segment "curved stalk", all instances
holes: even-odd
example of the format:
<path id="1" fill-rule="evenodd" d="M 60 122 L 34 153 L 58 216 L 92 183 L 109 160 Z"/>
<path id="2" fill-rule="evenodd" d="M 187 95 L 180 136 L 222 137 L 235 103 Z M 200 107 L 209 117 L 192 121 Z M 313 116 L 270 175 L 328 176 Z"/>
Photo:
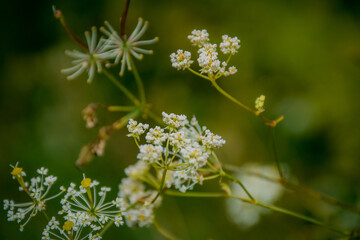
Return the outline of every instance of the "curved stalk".
<path id="1" fill-rule="evenodd" d="M 146 101 L 144 86 L 140 76 L 134 63 L 131 57 L 129 58 L 130 62 L 130 63 L 134 77 L 135 78 L 138 89 L 141 102 L 142 103 L 144 104 Z"/>
<path id="2" fill-rule="evenodd" d="M 285 188 L 286 188 L 300 194 L 328 203 L 341 208 L 355 213 L 360 214 L 360 209 L 359 209 L 355 206 L 340 201 L 336 199 L 308 188 L 292 182 L 287 180 L 284 181 L 284 179 L 267 176 L 260 173 L 250 171 L 246 171 L 239 168 L 239 167 L 228 164 L 224 164 L 225 169 L 232 171 L 241 172 L 257 177 L 258 177 L 267 181 L 280 184 Z"/>
<path id="3" fill-rule="evenodd" d="M 343 235 L 349 236 L 350 232 L 338 229 L 330 226 L 318 220 L 289 210 L 272 205 L 270 205 L 248 199 L 222 193 L 214 192 L 206 193 L 208 192 L 186 192 L 184 193 L 172 190 L 167 190 L 166 189 L 165 194 L 173 196 L 186 197 L 226 197 L 236 199 L 249 204 L 255 205 L 272 210 L 273 211 L 282 213 L 300 219 L 307 221 L 316 225 L 318 225 Z"/>
<path id="4" fill-rule="evenodd" d="M 153 223 L 155 227 L 159 232 L 161 234 L 165 237 L 170 240 L 179 240 L 179 238 L 178 238 L 172 234 L 172 233 L 165 229 L 160 225 L 156 219 L 157 218 L 154 218 L 154 222 Z"/>
<path id="5" fill-rule="evenodd" d="M 104 68 L 103 68 L 102 72 L 120 89 L 133 103 L 138 104 L 139 102 L 139 101 L 126 87 L 122 84 L 109 72 Z"/>

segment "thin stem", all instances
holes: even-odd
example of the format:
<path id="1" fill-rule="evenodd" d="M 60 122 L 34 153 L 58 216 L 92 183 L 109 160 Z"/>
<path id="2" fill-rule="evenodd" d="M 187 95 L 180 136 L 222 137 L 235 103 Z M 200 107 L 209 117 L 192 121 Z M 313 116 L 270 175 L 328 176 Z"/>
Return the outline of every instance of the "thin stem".
<path id="1" fill-rule="evenodd" d="M 256 177 L 258 177 L 267 181 L 281 184 L 282 186 L 297 193 L 328 203 L 346 210 L 351 211 L 355 213 L 360 214 L 360 209 L 354 206 L 347 203 L 342 202 L 324 194 L 317 192 L 313 190 L 286 180 L 278 178 L 267 176 L 263 174 L 251 171 L 247 171 L 235 166 L 229 164 L 225 164 L 225 168 L 232 171 L 241 172 L 252 175 Z"/>
<path id="2" fill-rule="evenodd" d="M 248 111 L 253 113 L 253 114 L 257 115 L 255 110 L 254 110 L 246 105 L 239 101 L 235 98 L 233 97 L 220 87 L 216 82 L 217 81 L 212 81 L 213 86 L 224 96 L 241 107 Z"/>
<path id="3" fill-rule="evenodd" d="M 159 117 L 150 110 L 146 110 L 145 113 L 153 120 L 157 123 L 161 125 L 165 125 L 164 124 L 161 118 Z"/>
<path id="4" fill-rule="evenodd" d="M 228 197 L 228 195 L 224 193 L 214 192 L 185 192 L 185 193 L 173 190 L 167 190 L 163 192 L 165 193 L 164 194 L 172 196 L 185 197 L 200 197 L 204 198 L 213 197 Z"/>
<path id="5" fill-rule="evenodd" d="M 329 226 L 322 222 L 318 220 L 286 209 L 271 205 L 266 204 L 256 201 L 236 196 L 224 194 L 225 193 L 221 193 L 213 192 L 215 193 L 199 192 L 186 192 L 184 193 L 172 190 L 166 190 L 165 194 L 174 196 L 185 197 L 226 197 L 230 198 L 237 199 L 246 203 L 259 206 L 265 208 L 288 215 L 292 216 L 296 218 L 304 220 L 312 223 L 326 228 L 343 235 L 350 235 L 350 232 L 342 230 Z"/>
<path id="6" fill-rule="evenodd" d="M 271 205 L 268 205 L 260 202 L 254 201 L 256 202 L 250 202 L 247 200 L 234 196 L 228 196 L 231 198 L 238 199 L 245 202 L 255 205 L 259 206 L 278 212 L 298 218 L 312 223 L 329 229 L 343 235 L 348 235 L 351 233 L 350 232 L 338 229 L 330 226 L 318 220 L 289 210 L 275 206 Z"/>
<path id="7" fill-rule="evenodd" d="M 138 89 L 141 102 L 144 103 L 146 102 L 145 92 L 143 82 L 141 78 L 133 61 L 131 57 L 130 59 L 129 57 L 130 63 L 134 77 L 135 78 Z"/>
<path id="8" fill-rule="evenodd" d="M 275 138 L 275 129 L 271 127 L 270 129 L 271 135 L 270 133 L 271 137 L 271 142 L 274 155 L 274 157 L 277 167 L 279 174 L 281 179 L 285 179 L 280 163 L 278 155 L 276 143 Z"/>
<path id="9" fill-rule="evenodd" d="M 235 98 L 228 93 L 224 90 L 216 83 L 216 79 L 211 79 L 212 85 L 224 96 L 241 107 L 257 116 L 267 123 L 265 124 L 271 127 L 275 127 L 280 121 L 282 121 L 284 117 L 282 116 L 281 116 L 275 120 L 271 120 L 260 114 L 255 110 L 246 105 Z"/>
<path id="10" fill-rule="evenodd" d="M 141 114 L 140 110 L 135 110 L 135 111 L 128 114 L 123 117 L 112 124 L 112 128 L 117 130 L 120 129 L 126 125 L 130 118 L 135 118 Z"/>
<path id="11" fill-rule="evenodd" d="M 163 189 L 165 181 L 167 170 L 168 170 L 167 167 L 165 167 L 162 177 L 158 193 L 157 194 L 154 199 L 153 199 L 151 203 L 153 204 L 156 201 L 163 191 Z"/>
<path id="12" fill-rule="evenodd" d="M 46 213 L 45 211 L 42 211 L 44 217 L 49 223 L 50 219 Z"/>
<path id="13" fill-rule="evenodd" d="M 188 66 L 188 70 L 198 76 L 207 80 L 211 81 L 208 77 L 201 74 L 195 71 L 189 67 Z"/>
<path id="14" fill-rule="evenodd" d="M 111 219 L 105 226 L 100 233 L 100 236 L 103 236 L 107 231 L 114 223 L 113 219 L 112 221 Z"/>
<path id="15" fill-rule="evenodd" d="M 138 104 L 139 102 L 139 101 L 125 86 L 118 81 L 117 80 L 113 75 L 104 68 L 103 68 L 102 72 L 120 89 L 133 103 Z"/>
<path id="16" fill-rule="evenodd" d="M 113 112 L 130 112 L 135 110 L 136 108 L 137 110 L 137 106 L 108 106 L 107 109 L 108 111 Z"/>
<path id="17" fill-rule="evenodd" d="M 241 181 L 238 179 L 224 172 L 224 177 L 225 177 L 233 181 L 234 182 L 239 184 L 248 196 L 252 201 L 256 201 L 255 200 L 252 196 L 248 191 Z"/>
<path id="18" fill-rule="evenodd" d="M 217 156 L 214 151 L 212 151 L 212 155 L 217 163 L 219 167 L 220 173 L 221 176 L 224 172 L 222 168 L 221 162 L 219 160 Z"/>
<path id="19" fill-rule="evenodd" d="M 124 38 L 126 34 L 125 30 L 126 28 L 126 22 L 127 14 L 130 2 L 130 0 L 126 0 L 125 3 L 125 5 L 122 13 L 120 27 L 121 33 L 121 37 L 123 37 Z"/>
<path id="20" fill-rule="evenodd" d="M 53 10 L 54 16 L 57 20 L 58 18 L 60 22 L 68 34 L 76 43 L 87 51 L 88 51 L 88 46 L 78 38 L 75 35 L 71 30 L 69 26 L 67 24 L 61 11 L 55 8 L 55 6 L 53 6 Z"/>
<path id="21" fill-rule="evenodd" d="M 156 218 L 155 217 L 153 223 L 155 227 L 159 232 L 161 234 L 168 239 L 173 240 L 177 240 L 180 239 L 175 236 L 170 232 L 162 227 L 158 222 Z"/>

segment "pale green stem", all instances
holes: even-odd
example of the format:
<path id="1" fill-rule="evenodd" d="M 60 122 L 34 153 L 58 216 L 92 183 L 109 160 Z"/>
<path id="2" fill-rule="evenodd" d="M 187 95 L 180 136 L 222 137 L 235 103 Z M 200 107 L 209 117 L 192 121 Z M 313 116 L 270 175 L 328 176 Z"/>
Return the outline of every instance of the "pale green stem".
<path id="1" fill-rule="evenodd" d="M 274 131 L 275 131 L 273 127 L 270 127 L 271 137 L 271 142 L 274 155 L 274 157 L 277 167 L 279 174 L 281 179 L 285 179 L 280 163 L 278 156 L 277 148 L 275 139 L 275 135 Z"/>
<path id="2" fill-rule="evenodd" d="M 164 169 L 160 185 L 159 190 L 157 194 L 154 199 L 153 199 L 151 203 L 153 204 L 156 201 L 163 191 L 164 186 L 165 182 L 166 174 L 168 169 L 167 168 L 166 166 L 165 169 Z"/>
<path id="3" fill-rule="evenodd" d="M 162 227 L 158 222 L 156 219 L 155 217 L 153 223 L 155 227 L 159 232 L 161 234 L 165 237 L 170 240 L 179 240 L 179 238 L 178 238 L 171 233 L 167 230 Z"/>
<path id="4" fill-rule="evenodd" d="M 46 213 L 47 212 L 43 211 L 42 212 L 45 218 L 49 223 L 50 219 Z"/>
<path id="5" fill-rule="evenodd" d="M 144 88 L 143 83 L 135 65 L 131 57 L 129 58 L 130 62 L 130 63 L 134 77 L 135 78 L 139 93 L 140 99 L 143 104 L 146 102 L 145 92 Z"/>
<path id="6" fill-rule="evenodd" d="M 272 210 L 278 212 L 295 217 L 296 218 L 304 220 L 320 226 L 324 227 L 341 234 L 345 235 L 349 235 L 351 233 L 350 232 L 337 229 L 327 225 L 324 223 L 318 220 L 292 211 L 275 206 L 271 205 L 264 204 L 257 201 L 252 200 L 239 197 L 222 193 L 218 193 L 214 192 L 215 193 L 199 192 L 186 192 L 184 193 L 176 191 L 170 190 L 166 190 L 165 194 L 173 196 L 186 197 L 225 197 L 237 199 L 244 202 L 254 205 L 255 205 Z"/>
<path id="7" fill-rule="evenodd" d="M 214 175 L 206 177 L 203 178 L 203 181 L 215 179 L 221 176 L 219 174 L 215 174 L 217 175 Z"/>
<path id="8" fill-rule="evenodd" d="M 107 109 L 108 111 L 113 112 L 129 112 L 133 111 L 137 109 L 137 106 L 108 106 Z"/>
<path id="9" fill-rule="evenodd" d="M 256 201 L 255 200 L 252 196 L 248 191 L 241 181 L 238 179 L 224 172 L 224 177 L 225 177 L 233 181 L 234 182 L 239 184 L 248 196 L 252 201 Z"/>
<path id="10" fill-rule="evenodd" d="M 101 231 L 100 234 L 100 236 L 103 236 L 106 232 L 114 223 L 114 221 L 110 220 Z"/>
<path id="11" fill-rule="evenodd" d="M 135 110 L 135 111 L 128 114 L 123 117 L 117 121 L 113 123 L 113 128 L 118 130 L 119 129 L 120 129 L 126 125 L 130 118 L 135 118 L 139 116 L 141 112 L 139 110 Z"/>
<path id="12" fill-rule="evenodd" d="M 257 201 L 253 202 L 246 199 L 241 198 L 236 196 L 232 196 L 232 195 L 228 197 L 232 198 L 237 199 L 247 203 L 259 206 L 278 212 L 298 218 L 312 223 L 329 229 L 338 233 L 345 235 L 349 235 L 351 233 L 350 232 L 338 229 L 330 226 L 318 220 L 289 210 L 275 206 L 271 205 L 268 205 Z"/>
<path id="13" fill-rule="evenodd" d="M 104 68 L 103 68 L 102 72 L 120 89 L 133 103 L 138 104 L 139 100 L 122 84 L 109 72 Z"/>
<path id="14" fill-rule="evenodd" d="M 199 73 L 195 71 L 189 67 L 187 69 L 191 72 L 198 76 L 207 80 L 211 81 L 208 77 Z"/>
<path id="15" fill-rule="evenodd" d="M 224 172 L 222 168 L 221 162 L 219 160 L 217 156 L 214 151 L 212 151 L 212 155 L 217 163 L 219 167 L 220 172 L 221 176 Z"/>
<path id="16" fill-rule="evenodd" d="M 146 110 L 145 113 L 153 120 L 160 125 L 164 125 L 164 123 L 160 117 L 159 117 L 151 111 L 150 110 Z"/>
<path id="17" fill-rule="evenodd" d="M 229 164 L 225 164 L 225 168 L 231 171 L 240 172 L 254 176 L 265 180 L 268 181 L 281 184 L 282 186 L 299 194 L 302 196 L 306 195 L 307 196 L 333 205 L 355 213 L 360 214 L 360 209 L 354 206 L 347 203 L 342 202 L 331 197 L 315 191 L 311 189 L 305 187 L 291 182 L 280 178 L 276 178 L 264 175 L 260 173 L 249 171 L 244 170 L 236 166 L 231 165 Z"/>

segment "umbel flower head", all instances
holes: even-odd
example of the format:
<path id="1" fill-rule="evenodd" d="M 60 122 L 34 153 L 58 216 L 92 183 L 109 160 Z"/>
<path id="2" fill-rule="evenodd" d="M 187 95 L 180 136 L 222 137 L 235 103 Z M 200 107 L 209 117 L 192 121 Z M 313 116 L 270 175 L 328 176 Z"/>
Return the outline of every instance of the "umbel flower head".
<path id="1" fill-rule="evenodd" d="M 84 219 L 80 218 L 74 218 L 70 220 L 65 221 L 61 227 L 59 220 L 58 222 L 55 217 L 52 217 L 43 231 L 42 236 L 42 240 L 50 240 L 54 239 L 59 240 L 82 240 L 86 239 L 93 240 L 98 240 L 103 239 L 98 232 L 101 228 L 94 226 L 89 227 L 83 223 L 85 223 Z"/>
<path id="2" fill-rule="evenodd" d="M 20 231 L 22 231 L 25 225 L 29 222 L 31 218 L 37 215 L 37 213 L 45 210 L 47 201 L 55 198 L 61 195 L 65 191 L 65 187 L 60 187 L 60 191 L 58 194 L 48 197 L 49 192 L 51 188 L 54 184 L 57 179 L 58 178 L 52 175 L 47 176 L 49 170 L 42 167 L 36 171 L 40 175 L 31 179 L 30 183 L 24 181 L 23 177 L 26 175 L 22 168 L 18 167 L 16 163 L 11 173 L 14 179 L 17 179 L 20 185 L 19 190 L 21 191 L 25 191 L 30 199 L 30 201 L 18 204 L 11 200 L 4 200 L 4 210 L 8 210 L 7 215 L 9 221 L 17 221 L 20 225 Z"/>
<path id="3" fill-rule="evenodd" d="M 129 37 L 124 36 L 120 36 L 114 28 L 106 20 L 105 23 L 107 30 L 104 26 L 100 29 L 107 37 L 105 47 L 106 45 L 106 49 L 104 52 L 105 56 L 110 59 L 114 59 L 115 64 L 121 63 L 120 72 L 120 76 L 123 76 L 125 71 L 126 65 L 129 71 L 132 71 L 131 56 L 132 56 L 140 60 L 143 58 L 143 54 L 151 54 L 154 52 L 151 50 L 147 50 L 139 47 L 139 46 L 148 45 L 158 42 L 158 36 L 150 40 L 138 40 L 143 36 L 147 29 L 149 25 L 147 21 L 144 22 L 142 18 L 139 18 L 138 23 L 135 29 Z"/>
<path id="4" fill-rule="evenodd" d="M 99 227 L 103 228 L 108 221 L 114 221 L 115 225 L 119 226 L 123 224 L 122 217 L 122 211 L 124 211 L 123 204 L 123 200 L 120 198 L 106 203 L 106 195 L 111 189 L 108 187 L 101 187 L 99 192 L 97 192 L 96 187 L 100 184 L 96 180 L 92 180 L 84 176 L 84 179 L 82 180 L 78 190 L 75 189 L 76 185 L 72 182 L 64 197 L 61 201 L 62 209 L 58 214 L 65 214 L 64 219 L 75 223 L 81 220 L 82 226 L 90 226 L 93 230 L 97 230 Z"/>
<path id="5" fill-rule="evenodd" d="M 193 62 L 191 58 L 191 53 L 187 51 L 180 49 L 170 55 L 172 66 L 178 70 L 188 69 L 197 75 L 201 74 L 205 78 L 211 80 L 215 80 L 222 76 L 228 76 L 236 73 L 237 69 L 233 66 L 227 67 L 231 56 L 237 53 L 237 51 L 240 47 L 240 40 L 236 37 L 230 37 L 227 35 L 222 35 L 222 41 L 219 46 L 220 46 L 220 50 L 223 54 L 230 55 L 226 61 L 220 61 L 219 56 L 217 49 L 218 44 L 213 44 L 209 42 L 209 35 L 206 29 L 202 30 L 193 30 L 188 38 L 193 45 L 199 47 L 198 52 L 199 56 L 197 59 L 200 68 L 198 73 L 191 69 L 190 66 Z"/>
<path id="6" fill-rule="evenodd" d="M 100 72 L 102 71 L 102 65 L 105 60 L 109 57 L 107 54 L 103 54 L 105 40 L 102 37 L 97 43 L 97 31 L 96 27 L 92 27 L 91 32 L 86 31 L 85 36 L 87 41 L 88 51 L 86 52 L 81 52 L 77 50 L 70 51 L 66 51 L 66 54 L 75 59 L 72 62 L 75 66 L 62 70 L 62 73 L 69 75 L 67 78 L 68 80 L 72 80 L 80 76 L 82 73 L 87 72 L 88 76 L 87 82 L 91 83 L 95 75 L 95 71 Z"/>
<path id="7" fill-rule="evenodd" d="M 141 173 L 145 174 L 150 166 L 154 166 L 158 169 L 167 169 L 167 174 L 164 179 L 167 187 L 169 188 L 173 186 L 177 189 L 183 192 L 190 190 L 198 183 L 202 182 L 202 175 L 198 172 L 199 168 L 205 166 L 212 152 L 216 149 L 222 147 L 225 143 L 221 136 L 215 134 L 205 127 L 201 127 L 195 117 L 189 122 L 186 116 L 184 115 L 162 113 L 163 117 L 163 121 L 166 127 L 162 128 L 158 126 L 154 128 L 150 128 L 145 137 L 146 144 L 139 145 L 139 152 L 137 157 L 142 164 L 137 163 L 126 171 L 131 176 L 136 176 L 139 180 Z M 129 186 L 121 191 L 123 195 L 130 189 L 141 189 L 140 185 L 132 182 L 132 184 L 123 182 L 122 186 Z M 132 129 L 137 127 L 132 120 L 128 126 Z M 135 136 L 129 135 L 130 136 L 139 138 L 140 134 Z M 148 169 L 143 165 L 147 163 Z M 135 123 L 137 124 L 143 126 L 141 123 Z M 135 196 L 133 193 L 129 196 Z M 146 132 L 142 131 L 143 135 Z"/>

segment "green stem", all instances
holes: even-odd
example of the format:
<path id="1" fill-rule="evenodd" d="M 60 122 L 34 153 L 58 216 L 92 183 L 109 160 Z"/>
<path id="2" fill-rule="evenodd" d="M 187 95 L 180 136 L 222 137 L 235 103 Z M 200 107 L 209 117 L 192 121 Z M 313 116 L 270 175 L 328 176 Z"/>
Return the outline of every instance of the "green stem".
<path id="1" fill-rule="evenodd" d="M 171 233 L 167 230 L 162 227 L 158 222 L 156 219 L 155 217 L 153 223 L 155 227 L 159 232 L 161 234 L 168 239 L 173 240 L 177 240 L 180 238 L 178 238 Z"/>
<path id="2" fill-rule="evenodd" d="M 114 221 L 110 220 L 105 226 L 100 233 L 100 236 L 103 236 L 106 232 L 114 223 Z"/>
<path id="3" fill-rule="evenodd" d="M 139 102 L 139 101 L 125 86 L 118 81 L 117 80 L 113 75 L 104 68 L 103 68 L 102 72 L 120 89 L 133 103 L 138 104 Z"/>
<path id="4" fill-rule="evenodd" d="M 225 177 L 233 181 L 234 182 L 239 184 L 248 196 L 252 201 L 256 201 L 255 200 L 252 196 L 248 191 L 241 181 L 238 179 L 224 172 L 224 177 Z"/>
<path id="5" fill-rule="evenodd" d="M 273 127 L 270 127 L 272 148 L 273 149 L 274 157 L 277 167 L 279 174 L 281 179 L 285 179 L 284 175 L 283 174 L 278 156 L 277 148 L 275 138 L 275 131 Z"/>
<path id="6" fill-rule="evenodd" d="M 172 196 L 185 197 L 200 197 L 204 198 L 213 197 L 227 197 L 228 195 L 224 193 L 212 192 L 185 192 L 185 193 L 173 190 L 167 190 L 163 192 L 165 193 L 164 194 Z"/>
<path id="7" fill-rule="evenodd" d="M 256 111 L 239 101 L 235 98 L 233 97 L 224 90 L 217 84 L 215 80 L 213 81 L 212 82 L 213 86 L 224 96 L 241 107 L 248 111 L 253 113 L 254 114 L 258 116 L 256 113 Z"/>
<path id="8" fill-rule="evenodd" d="M 140 115 L 141 111 L 139 110 L 135 110 L 135 111 L 128 114 L 123 117 L 112 124 L 112 128 L 115 129 L 120 129 L 126 125 L 130 118 L 135 118 Z"/>
<path id="9" fill-rule="evenodd" d="M 188 70 L 198 76 L 207 80 L 211 81 L 208 77 L 201 74 L 195 71 L 189 67 L 188 66 Z"/>
<path id="10" fill-rule="evenodd" d="M 50 219 L 46 213 L 47 212 L 43 211 L 42 212 L 45 218 L 49 223 Z"/>
<path id="11" fill-rule="evenodd" d="M 135 78 L 139 93 L 140 99 L 143 104 L 146 102 L 145 92 L 143 82 L 141 79 L 141 78 L 133 61 L 131 57 L 130 59 L 129 57 L 130 63 L 134 77 Z"/>
<path id="12" fill-rule="evenodd" d="M 212 155 L 217 163 L 219 167 L 220 173 L 220 175 L 223 175 L 224 173 L 224 171 L 223 171 L 221 163 L 218 158 L 214 151 L 212 151 Z"/>
<path id="13" fill-rule="evenodd" d="M 151 203 L 153 204 L 156 201 L 163 191 L 163 189 L 165 181 L 167 170 L 168 170 L 167 167 L 165 167 L 162 177 L 158 193 L 157 194 L 154 199 L 153 199 Z"/>
<path id="14" fill-rule="evenodd" d="M 159 117 L 151 111 L 150 110 L 146 110 L 145 113 L 153 120 L 160 125 L 163 126 L 164 124 L 161 117 Z"/>
<path id="15" fill-rule="evenodd" d="M 256 201 L 244 198 L 231 195 L 226 195 L 228 194 L 213 192 L 215 193 L 199 192 L 186 192 L 184 193 L 172 190 L 168 190 L 164 192 L 166 193 L 165 194 L 173 196 L 186 197 L 226 197 L 236 199 L 244 202 L 250 204 L 259 206 L 265 208 L 288 215 L 292 216 L 296 218 L 304 220 L 320 226 L 324 227 L 340 234 L 349 236 L 350 232 L 342 230 L 329 226 L 322 222 L 318 220 L 292 211 L 275 206 L 266 204 Z"/>
<path id="16" fill-rule="evenodd" d="M 233 196 L 231 194 L 230 198 L 238 199 L 244 202 L 245 202 L 265 208 L 278 212 L 295 217 L 296 218 L 304 220 L 312 223 L 329 229 L 340 234 L 344 235 L 348 235 L 351 233 L 350 232 L 338 229 L 330 226 L 318 220 L 289 210 L 275 206 L 271 205 L 268 205 L 260 202 L 254 201 L 256 202 L 250 202 L 250 201 L 239 197 Z"/>
<path id="17" fill-rule="evenodd" d="M 298 184 L 293 183 L 287 180 L 285 182 L 284 179 L 276 178 L 264 175 L 263 174 L 251 171 L 247 171 L 240 168 L 239 167 L 228 164 L 226 164 L 225 167 L 228 170 L 236 172 L 240 172 L 254 176 L 263 179 L 267 181 L 276 183 L 280 184 L 284 187 L 297 193 L 303 196 L 307 196 L 313 198 L 317 200 L 323 201 L 327 203 L 355 213 L 360 214 L 360 209 L 352 205 L 340 201 L 331 197 L 315 191 L 311 189 L 305 187 Z"/>
<path id="18" fill-rule="evenodd" d="M 139 107 L 135 106 L 108 106 L 107 109 L 108 111 L 113 112 L 130 112 L 135 110 Z"/>

